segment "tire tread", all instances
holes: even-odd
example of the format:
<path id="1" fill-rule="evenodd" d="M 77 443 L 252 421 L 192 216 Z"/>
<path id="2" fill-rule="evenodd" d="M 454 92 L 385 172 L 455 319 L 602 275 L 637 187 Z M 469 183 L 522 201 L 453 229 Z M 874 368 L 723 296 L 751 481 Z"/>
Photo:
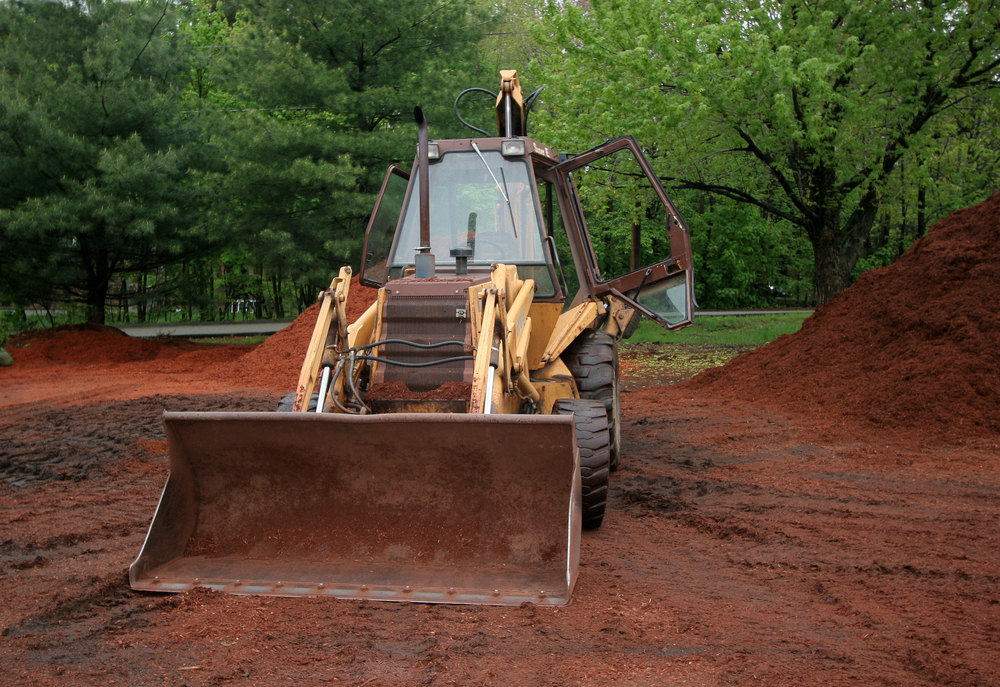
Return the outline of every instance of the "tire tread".
<path id="1" fill-rule="evenodd" d="M 602 523 L 606 508 L 610 462 L 609 437 L 606 410 L 601 402 L 588 399 L 562 399 L 556 402 L 555 413 L 562 415 L 574 415 L 578 448 L 580 456 L 580 464 L 583 510 L 582 514 L 583 528 L 588 529 L 597 529 Z"/>

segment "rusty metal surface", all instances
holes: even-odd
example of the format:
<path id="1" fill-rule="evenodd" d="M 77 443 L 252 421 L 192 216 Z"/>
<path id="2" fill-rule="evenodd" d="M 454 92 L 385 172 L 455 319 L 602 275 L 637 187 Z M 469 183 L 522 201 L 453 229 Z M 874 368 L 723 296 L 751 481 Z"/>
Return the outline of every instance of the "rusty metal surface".
<path id="1" fill-rule="evenodd" d="M 311 595 L 403 601 L 502 604 L 532 603 L 555 605 L 568 603 L 576 577 L 579 554 L 580 496 L 578 456 L 572 419 L 558 416 L 507 416 L 402 414 L 366 416 L 272 413 L 165 413 L 172 469 L 141 553 L 129 569 L 132 588 L 153 591 L 182 591 L 199 585 L 233 593 L 291 596 Z"/>
<path id="2" fill-rule="evenodd" d="M 432 279 L 418 279 L 414 277 L 408 277 L 392 280 L 386 287 L 388 291 L 388 296 L 400 295 L 406 297 L 436 297 L 457 296 L 466 293 L 470 286 L 483 284 L 490 279 L 488 273 L 485 277 L 477 275 L 469 276 L 451 276 Z"/>
<path id="3" fill-rule="evenodd" d="M 556 150 L 531 138 L 522 137 L 526 148 L 526 155 L 550 165 L 558 163 L 559 159 Z M 471 143 L 473 139 L 443 139 L 437 141 L 441 154 L 454 151 L 472 151 Z M 500 151 L 505 137 L 495 138 L 476 138 L 475 142 L 481 151 Z"/>
<path id="4" fill-rule="evenodd" d="M 387 339 L 401 339 L 422 344 L 453 340 L 467 342 L 471 341 L 468 289 L 472 283 L 471 279 L 451 280 L 398 280 L 390 283 L 384 308 L 382 338 Z M 402 382 L 414 390 L 432 389 L 449 382 L 472 382 L 472 361 L 458 361 L 441 365 L 417 368 L 380 364 L 375 382 Z M 398 344 L 386 344 L 378 353 L 382 357 L 407 363 L 423 363 L 445 358 L 471 354 L 471 346 L 452 346 L 433 349 L 421 349 Z"/>

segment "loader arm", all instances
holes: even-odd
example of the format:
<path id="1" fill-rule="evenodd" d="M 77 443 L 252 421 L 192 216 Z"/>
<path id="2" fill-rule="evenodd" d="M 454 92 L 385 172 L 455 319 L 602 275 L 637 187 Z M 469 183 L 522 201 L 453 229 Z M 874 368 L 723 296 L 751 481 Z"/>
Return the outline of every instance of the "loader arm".
<path id="1" fill-rule="evenodd" d="M 490 280 L 476 291 L 476 321 L 473 327 L 476 354 L 474 365 L 470 411 L 485 414 L 518 413 L 522 401 L 539 402 L 538 394 L 531 385 L 527 364 L 527 351 L 531 340 L 532 322 L 528 314 L 533 301 L 536 285 L 533 279 L 522 280 L 518 278 L 516 267 L 499 264 L 493 266 Z"/>
<path id="2" fill-rule="evenodd" d="M 330 287 L 319 295 L 321 306 L 301 370 L 297 385 L 293 412 L 304 412 L 308 410 L 309 400 L 320 374 L 325 357 L 329 362 L 327 351 L 330 347 L 339 348 L 347 339 L 346 304 L 349 293 L 351 277 L 351 268 L 346 266 L 341 268 L 339 274 L 331 283 Z"/>

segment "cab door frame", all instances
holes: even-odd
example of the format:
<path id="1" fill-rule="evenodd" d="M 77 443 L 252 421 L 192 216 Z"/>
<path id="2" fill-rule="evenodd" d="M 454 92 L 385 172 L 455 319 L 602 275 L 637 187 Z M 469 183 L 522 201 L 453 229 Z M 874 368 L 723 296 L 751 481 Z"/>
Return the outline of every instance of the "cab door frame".
<path id="1" fill-rule="evenodd" d="M 411 174 L 403 169 L 395 165 L 391 165 L 387 171 L 366 229 L 362 252 L 359 278 L 361 283 L 369 287 L 380 288 L 386 283 L 388 276 L 388 258 L 392 253 L 398 232 L 398 226 L 407 197 L 410 191 L 409 185 Z M 383 199 L 389 189 L 390 183 L 396 178 L 400 179 L 406 184 L 400 206 L 400 211 L 390 225 L 387 221 L 393 218 L 384 218 L 380 215 Z M 386 255 L 381 256 L 369 255 L 370 243 L 373 230 L 379 230 L 388 235 L 391 226 L 391 233 Z M 372 278 L 370 274 L 381 262 L 385 262 L 385 271 L 380 278 Z M 384 236 L 377 236 L 376 243 L 380 239 L 384 239 Z M 384 240 L 379 243 L 385 244 Z"/>
<path id="2" fill-rule="evenodd" d="M 689 231 L 681 215 L 670 199 L 634 137 L 627 135 L 612 140 L 549 168 L 542 176 L 555 186 L 569 244 L 576 266 L 581 288 L 574 301 L 576 303 L 588 298 L 598 301 L 610 295 L 668 329 L 678 329 L 693 322 L 694 295 L 693 290 L 693 266 Z M 666 212 L 666 233 L 670 241 L 671 255 L 658 262 L 641 267 L 624 275 L 609 279 L 602 277 L 572 174 L 576 170 L 626 148 L 632 153 Z M 669 322 L 637 301 L 643 288 L 683 274 L 686 296 L 684 318 Z"/>

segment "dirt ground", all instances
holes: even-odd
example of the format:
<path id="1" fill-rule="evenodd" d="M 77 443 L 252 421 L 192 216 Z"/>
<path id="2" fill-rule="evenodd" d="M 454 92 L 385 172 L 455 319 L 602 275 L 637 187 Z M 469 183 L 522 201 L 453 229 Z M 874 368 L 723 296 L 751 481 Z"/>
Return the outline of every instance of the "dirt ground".
<path id="1" fill-rule="evenodd" d="M 662 380 L 624 360 L 623 468 L 613 475 L 608 514 L 602 529 L 584 533 L 580 575 L 571 606 L 563 608 L 509 608 L 246 597 L 203 591 L 171 596 L 131 592 L 126 569 L 138 553 L 168 472 L 160 415 L 163 410 L 271 410 L 287 387 L 252 388 L 224 371 L 240 361 L 238 350 L 213 351 L 189 344 L 151 358 L 83 365 L 56 361 L 0 371 L 0 685 L 312 685 L 996 685 L 1000 663 L 1000 449 L 996 435 L 951 444 L 917 431 L 889 431 L 796 415 L 757 403 L 747 405 L 690 385 L 656 386 Z M 642 353 L 670 359 L 670 347 Z"/>

